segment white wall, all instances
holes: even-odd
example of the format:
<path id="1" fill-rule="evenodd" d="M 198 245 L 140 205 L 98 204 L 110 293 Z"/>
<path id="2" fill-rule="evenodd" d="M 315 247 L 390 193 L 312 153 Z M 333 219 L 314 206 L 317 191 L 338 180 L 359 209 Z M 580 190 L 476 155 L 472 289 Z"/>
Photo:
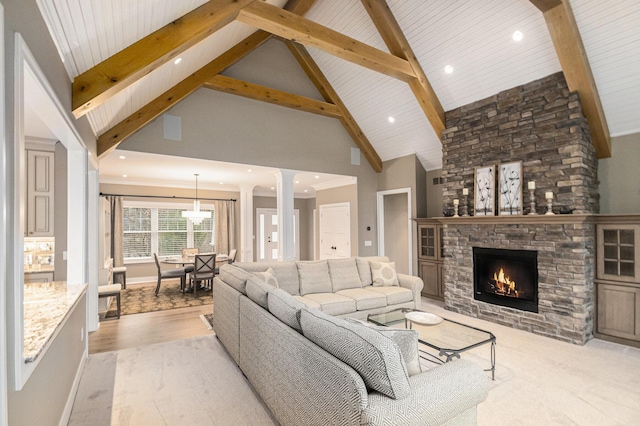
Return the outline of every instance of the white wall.
<path id="1" fill-rule="evenodd" d="M 600 181 L 599 189 L 600 195 L 600 214 L 640 214 L 640 133 L 617 137 L 611 139 L 612 153 L 612 158 L 600 159 L 598 165 L 598 177 Z"/>

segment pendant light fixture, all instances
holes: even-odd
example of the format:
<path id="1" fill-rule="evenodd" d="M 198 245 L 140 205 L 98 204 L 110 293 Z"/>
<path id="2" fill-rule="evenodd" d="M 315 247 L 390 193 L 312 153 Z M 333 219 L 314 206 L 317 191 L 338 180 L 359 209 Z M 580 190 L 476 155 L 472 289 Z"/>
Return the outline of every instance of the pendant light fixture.
<path id="1" fill-rule="evenodd" d="M 193 210 L 187 210 L 182 212 L 182 217 L 188 218 L 194 225 L 198 225 L 206 218 L 211 218 L 211 211 L 200 211 L 200 202 L 198 199 L 198 178 L 199 174 L 194 174 L 196 178 L 196 190 Z"/>

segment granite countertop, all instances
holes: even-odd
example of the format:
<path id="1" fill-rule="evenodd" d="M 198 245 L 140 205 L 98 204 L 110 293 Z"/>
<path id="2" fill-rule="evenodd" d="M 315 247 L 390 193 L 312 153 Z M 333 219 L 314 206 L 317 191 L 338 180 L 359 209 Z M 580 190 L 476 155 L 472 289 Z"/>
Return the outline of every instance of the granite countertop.
<path id="1" fill-rule="evenodd" d="M 25 263 L 24 269 L 24 273 L 26 274 L 35 273 L 39 273 L 54 272 L 55 268 L 53 265 L 26 265 Z"/>
<path id="2" fill-rule="evenodd" d="M 24 359 L 26 364 L 35 361 L 56 331 L 61 326 L 71 309 L 86 289 L 86 284 L 80 284 L 76 285 L 68 284 L 64 281 L 54 281 L 56 282 L 33 283 L 24 284 Z"/>

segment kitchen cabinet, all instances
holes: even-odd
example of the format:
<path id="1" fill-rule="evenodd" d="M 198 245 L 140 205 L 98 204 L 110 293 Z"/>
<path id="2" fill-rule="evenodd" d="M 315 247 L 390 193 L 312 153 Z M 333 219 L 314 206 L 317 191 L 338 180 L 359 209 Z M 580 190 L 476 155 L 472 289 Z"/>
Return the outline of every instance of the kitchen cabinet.
<path id="1" fill-rule="evenodd" d="M 640 347 L 640 216 L 609 217 L 603 216 L 598 218 L 596 226 L 596 258 L 597 262 L 596 273 L 596 325 L 594 333 L 596 337 L 621 343 Z"/>
<path id="2" fill-rule="evenodd" d="M 27 202 L 26 209 L 27 214 L 26 223 L 26 232 L 25 236 L 31 237 L 54 236 L 54 152 L 34 149 L 26 149 L 27 165 L 27 191 L 26 198 Z"/>
<path id="3" fill-rule="evenodd" d="M 444 300 L 443 260 L 443 249 L 442 226 L 437 221 L 429 219 L 416 219 L 418 230 L 418 274 L 424 283 L 422 295 L 428 297 L 440 300 Z"/>
<path id="4" fill-rule="evenodd" d="M 53 271 L 46 272 L 40 272 L 24 273 L 24 284 L 30 283 L 45 282 L 53 282 Z"/>

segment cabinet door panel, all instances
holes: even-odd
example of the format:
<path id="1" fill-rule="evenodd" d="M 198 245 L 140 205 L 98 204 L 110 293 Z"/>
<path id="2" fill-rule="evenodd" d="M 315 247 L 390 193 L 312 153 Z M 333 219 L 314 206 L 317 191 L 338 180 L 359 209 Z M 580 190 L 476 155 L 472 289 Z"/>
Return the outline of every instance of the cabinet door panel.
<path id="1" fill-rule="evenodd" d="M 630 287 L 610 285 L 598 285 L 598 306 L 597 327 L 599 333 L 605 334 L 617 337 L 635 340 L 640 340 L 639 320 L 638 315 L 640 312 L 640 290 Z"/>
<path id="2" fill-rule="evenodd" d="M 441 297 L 440 293 L 438 264 L 433 262 L 420 262 L 420 276 L 424 283 L 422 294 L 426 296 Z"/>

